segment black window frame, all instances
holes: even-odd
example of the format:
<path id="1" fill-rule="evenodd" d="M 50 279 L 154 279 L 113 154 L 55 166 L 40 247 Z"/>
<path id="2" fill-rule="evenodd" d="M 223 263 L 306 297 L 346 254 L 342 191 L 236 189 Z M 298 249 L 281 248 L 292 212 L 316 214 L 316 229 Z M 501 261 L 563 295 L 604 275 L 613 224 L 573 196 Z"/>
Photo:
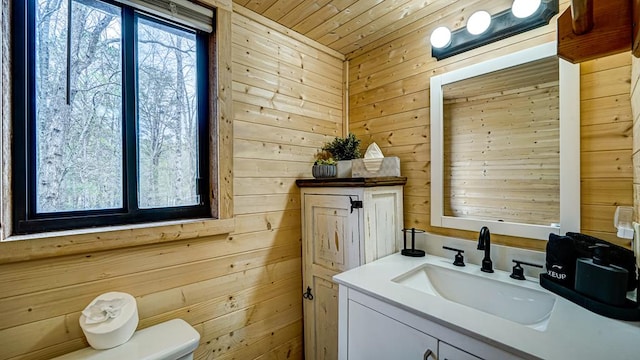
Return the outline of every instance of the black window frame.
<path id="1" fill-rule="evenodd" d="M 109 0 L 99 0 L 120 7 L 122 11 L 122 82 L 123 86 L 122 155 L 123 207 L 116 209 L 89 210 L 42 213 L 36 213 L 36 152 L 35 109 L 36 105 L 35 88 L 35 0 L 18 0 L 13 3 L 11 44 L 12 48 L 12 180 L 12 222 L 14 235 L 118 225 L 134 224 L 185 219 L 212 218 L 210 192 L 210 119 L 212 110 L 209 103 L 212 96 L 209 81 L 211 69 L 209 59 L 211 55 L 210 40 L 214 35 L 163 19 L 127 5 Z M 140 209 L 138 205 L 138 152 L 136 99 L 137 95 L 137 33 L 135 23 L 137 18 L 159 22 L 164 25 L 194 32 L 196 36 L 197 58 L 197 79 L 198 93 L 197 97 L 198 127 L 199 176 L 197 184 L 200 201 L 198 205 Z"/>

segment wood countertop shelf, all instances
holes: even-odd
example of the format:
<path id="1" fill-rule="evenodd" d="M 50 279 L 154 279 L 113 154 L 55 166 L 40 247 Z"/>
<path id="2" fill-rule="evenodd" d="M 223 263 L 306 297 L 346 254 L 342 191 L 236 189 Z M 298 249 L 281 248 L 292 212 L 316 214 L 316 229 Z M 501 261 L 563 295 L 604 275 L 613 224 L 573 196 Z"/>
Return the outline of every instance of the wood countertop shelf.
<path id="1" fill-rule="evenodd" d="M 407 181 L 407 177 L 373 177 L 369 178 L 329 178 L 307 179 L 300 179 L 296 180 L 296 185 L 300 187 L 367 187 L 382 186 L 405 185 Z"/>

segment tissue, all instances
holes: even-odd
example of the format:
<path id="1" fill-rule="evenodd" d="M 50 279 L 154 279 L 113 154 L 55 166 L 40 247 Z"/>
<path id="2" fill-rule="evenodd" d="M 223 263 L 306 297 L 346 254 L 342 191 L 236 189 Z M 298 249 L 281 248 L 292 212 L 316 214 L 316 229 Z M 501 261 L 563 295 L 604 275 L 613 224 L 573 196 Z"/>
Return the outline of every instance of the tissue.
<path id="1" fill-rule="evenodd" d="M 377 172 L 380 168 L 384 159 L 384 155 L 378 145 L 374 142 L 374 143 L 370 144 L 365 152 L 363 164 L 366 170 L 372 172 Z"/>
<path id="2" fill-rule="evenodd" d="M 364 156 L 365 159 L 372 159 L 383 158 L 384 156 L 381 150 L 378 145 L 374 142 L 375 143 L 370 144 L 367 149 Z"/>
<path id="3" fill-rule="evenodd" d="M 82 312 L 86 319 L 86 324 L 93 324 L 105 321 L 112 318 L 119 316 L 123 307 L 128 301 L 124 298 L 117 298 L 109 300 L 104 300 L 100 299 L 88 305 Z"/>
<path id="4" fill-rule="evenodd" d="M 139 321 L 136 300 L 132 295 L 121 292 L 109 292 L 98 296 L 83 310 L 79 320 L 80 326 L 87 339 L 89 345 L 95 349 L 108 349 L 122 344 L 128 341 L 136 330 Z"/>

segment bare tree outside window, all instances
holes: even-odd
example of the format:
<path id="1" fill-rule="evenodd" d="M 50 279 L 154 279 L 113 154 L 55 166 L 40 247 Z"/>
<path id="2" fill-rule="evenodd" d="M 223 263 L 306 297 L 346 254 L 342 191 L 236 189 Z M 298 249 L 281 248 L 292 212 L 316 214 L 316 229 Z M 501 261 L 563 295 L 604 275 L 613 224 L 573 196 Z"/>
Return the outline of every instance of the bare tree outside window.
<path id="1" fill-rule="evenodd" d="M 139 201 L 142 208 L 194 205 L 200 203 L 197 192 L 198 164 L 196 54 L 196 41 L 195 34 L 179 29 L 155 23 L 141 18 L 138 22 L 138 41 L 137 45 L 138 67 L 139 179 Z"/>
<path id="2" fill-rule="evenodd" d="M 122 207 L 122 81 L 120 8 L 105 3 L 85 1 L 40 0 L 36 5 L 36 143 L 36 203 L 38 212 L 52 212 L 117 208 Z M 67 68 L 67 38 L 70 34 L 70 61 Z M 68 4 L 71 3 L 71 23 L 68 22 Z M 67 83 L 70 87 L 67 97 Z"/>
<path id="3" fill-rule="evenodd" d="M 95 0 L 39 0 L 36 4 L 36 104 L 35 108 L 36 164 L 36 212 L 47 213 L 123 208 L 124 204 L 123 93 L 122 11 L 120 7 Z M 199 161 L 196 33 L 192 31 L 160 23 L 154 19 L 136 15 L 135 90 L 138 173 L 138 208 L 154 208 L 198 205 L 201 201 L 197 191 Z"/>

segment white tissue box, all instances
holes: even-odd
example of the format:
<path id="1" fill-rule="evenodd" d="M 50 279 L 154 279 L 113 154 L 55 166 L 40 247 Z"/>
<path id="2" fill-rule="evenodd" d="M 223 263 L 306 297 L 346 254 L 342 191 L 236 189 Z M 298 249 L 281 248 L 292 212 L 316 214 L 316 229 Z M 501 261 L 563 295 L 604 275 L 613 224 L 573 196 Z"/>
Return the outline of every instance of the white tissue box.
<path id="1" fill-rule="evenodd" d="M 379 167 L 377 166 L 381 159 L 356 159 L 352 160 L 352 178 L 362 177 L 366 178 L 371 177 L 393 177 L 400 176 L 400 159 L 397 157 L 384 157 Z"/>

